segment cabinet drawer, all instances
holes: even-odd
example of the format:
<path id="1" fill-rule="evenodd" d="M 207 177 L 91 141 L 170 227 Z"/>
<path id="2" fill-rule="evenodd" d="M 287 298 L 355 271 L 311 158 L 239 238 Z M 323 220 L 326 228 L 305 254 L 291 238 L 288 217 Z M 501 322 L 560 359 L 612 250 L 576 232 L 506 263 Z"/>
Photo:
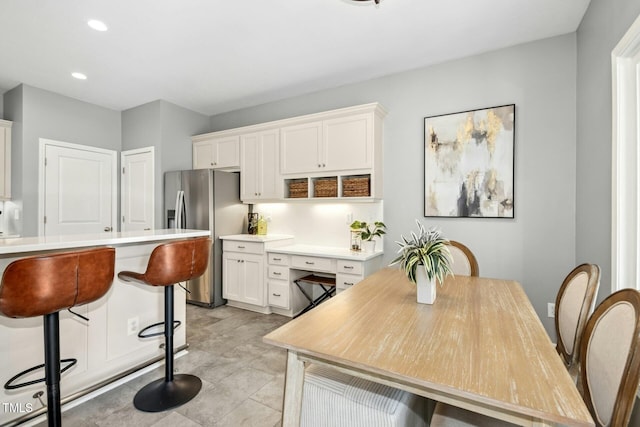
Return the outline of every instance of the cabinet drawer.
<path id="1" fill-rule="evenodd" d="M 269 295 L 268 296 L 268 301 L 269 305 L 283 308 L 288 310 L 289 306 L 289 282 L 279 281 L 269 281 L 268 288 Z"/>
<path id="2" fill-rule="evenodd" d="M 347 289 L 364 279 L 359 275 L 354 275 L 337 273 L 336 276 L 336 288 L 338 291 Z"/>
<path id="3" fill-rule="evenodd" d="M 363 273 L 363 263 L 358 261 L 342 260 L 337 260 L 337 273 L 355 274 L 359 275 Z"/>
<path id="4" fill-rule="evenodd" d="M 303 256 L 297 256 L 293 255 L 291 261 L 291 265 L 293 268 L 305 270 L 318 271 L 322 271 L 333 272 L 332 264 L 332 260 L 328 258 L 315 257 Z"/>
<path id="5" fill-rule="evenodd" d="M 288 281 L 289 277 L 289 269 L 287 266 L 283 266 L 269 265 L 268 268 L 268 277 L 273 279 L 284 280 Z"/>
<path id="6" fill-rule="evenodd" d="M 223 251 L 231 251 L 238 252 L 247 253 L 264 254 L 264 247 L 263 243 L 255 242 L 250 242 L 227 240 L 223 240 Z"/>
<path id="7" fill-rule="evenodd" d="M 289 255 L 282 254 L 276 253 L 269 253 L 268 256 L 268 263 L 274 265 L 284 265 L 288 266 L 289 264 Z"/>

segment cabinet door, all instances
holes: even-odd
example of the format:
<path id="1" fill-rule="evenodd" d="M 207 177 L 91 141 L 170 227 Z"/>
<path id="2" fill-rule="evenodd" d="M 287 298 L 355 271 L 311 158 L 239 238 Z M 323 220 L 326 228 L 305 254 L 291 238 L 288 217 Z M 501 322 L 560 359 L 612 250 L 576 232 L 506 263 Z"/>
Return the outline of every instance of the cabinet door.
<path id="1" fill-rule="evenodd" d="M 283 181 L 279 173 L 279 130 L 274 130 L 262 133 L 261 137 L 260 164 L 260 177 L 259 192 L 262 199 L 275 199 L 284 197 L 282 189 Z"/>
<path id="2" fill-rule="evenodd" d="M 323 153 L 322 162 L 325 166 L 322 170 L 335 171 L 373 168 L 373 114 L 359 114 L 351 116 L 323 121 Z"/>
<path id="3" fill-rule="evenodd" d="M 242 301 L 241 293 L 241 289 L 243 277 L 241 267 L 242 254 L 230 253 L 224 252 L 222 257 L 223 261 L 222 269 L 223 275 L 223 298 L 238 301 Z"/>
<path id="4" fill-rule="evenodd" d="M 289 126 L 281 128 L 280 156 L 281 161 L 280 165 L 282 174 L 287 174 L 308 173 L 322 171 L 322 163 L 320 158 L 322 139 L 322 122 L 313 122 L 300 125 Z"/>
<path id="5" fill-rule="evenodd" d="M 240 165 L 240 141 L 238 136 L 232 136 L 230 137 L 214 138 L 210 140 L 200 141 L 193 143 L 193 169 L 211 168 L 216 169 L 237 169 Z"/>
<path id="6" fill-rule="evenodd" d="M 264 199 L 282 198 L 282 185 L 279 173 L 279 131 L 275 129 L 268 131 L 249 134 L 241 136 L 242 155 L 241 162 L 241 200 L 246 201 L 250 201 Z"/>
<path id="7" fill-rule="evenodd" d="M 9 200 L 11 197 L 11 122 L 0 120 L 0 200 Z"/>
<path id="8" fill-rule="evenodd" d="M 242 135 L 241 140 L 242 152 L 240 181 L 241 179 L 241 186 L 240 197 L 242 201 L 254 200 L 258 198 L 259 188 L 259 177 L 261 173 L 261 162 L 259 158 L 260 152 L 259 148 L 260 142 L 260 136 L 257 132 L 252 134 Z"/>
<path id="9" fill-rule="evenodd" d="M 212 141 L 201 141 L 193 143 L 193 169 L 203 169 L 215 167 L 214 166 L 215 161 L 214 156 L 214 145 Z"/>
<path id="10" fill-rule="evenodd" d="M 239 136 L 232 136 L 218 139 L 214 139 L 214 147 L 215 151 L 214 168 L 240 168 L 240 141 Z"/>
<path id="11" fill-rule="evenodd" d="M 241 301 L 251 304 L 262 306 L 266 306 L 265 295 L 266 293 L 264 275 L 264 258 L 260 255 L 244 255 L 240 264 L 243 271 L 243 293 Z"/>

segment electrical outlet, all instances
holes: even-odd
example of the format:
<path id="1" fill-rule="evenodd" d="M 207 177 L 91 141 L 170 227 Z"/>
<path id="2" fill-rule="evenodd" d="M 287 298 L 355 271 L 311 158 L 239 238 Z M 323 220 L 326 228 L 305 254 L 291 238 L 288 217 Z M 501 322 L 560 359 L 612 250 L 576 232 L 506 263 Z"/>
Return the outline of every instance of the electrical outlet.
<path id="1" fill-rule="evenodd" d="M 134 318 L 129 318 L 127 322 L 127 335 L 132 335 L 138 332 L 139 326 L 139 318 L 137 317 L 132 317 Z"/>
<path id="2" fill-rule="evenodd" d="M 353 214 L 350 212 L 346 214 L 346 224 L 350 226 L 353 221 Z"/>
<path id="3" fill-rule="evenodd" d="M 555 303 L 548 303 L 548 312 L 547 314 L 549 318 L 554 318 L 555 316 Z"/>

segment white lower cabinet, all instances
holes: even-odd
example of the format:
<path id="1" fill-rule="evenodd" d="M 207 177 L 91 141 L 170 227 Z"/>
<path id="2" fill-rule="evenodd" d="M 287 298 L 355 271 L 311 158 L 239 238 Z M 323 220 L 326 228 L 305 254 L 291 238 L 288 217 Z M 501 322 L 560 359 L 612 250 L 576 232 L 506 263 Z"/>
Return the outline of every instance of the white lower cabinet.
<path id="1" fill-rule="evenodd" d="M 311 255 L 312 251 L 307 246 L 302 253 L 297 253 L 295 249 L 281 248 L 268 253 L 268 302 L 273 312 L 292 317 L 299 313 L 310 303 L 295 283 L 296 279 L 312 273 L 327 276 L 335 275 L 336 281 L 336 295 L 361 281 L 367 276 L 381 268 L 382 254 L 372 257 L 361 257 L 357 255 L 345 254 L 323 253 L 323 248 L 317 248 L 318 256 Z M 318 297 L 322 292 L 319 286 L 302 282 L 301 285 L 309 296 Z"/>
<path id="2" fill-rule="evenodd" d="M 270 280 L 268 286 L 269 293 L 268 298 L 269 305 L 274 307 L 278 307 L 284 309 L 290 309 L 290 288 L 289 281 Z"/>
<path id="3" fill-rule="evenodd" d="M 262 242 L 255 237 L 246 235 L 238 235 L 234 236 L 222 236 L 223 243 L 222 272 L 223 298 L 227 299 L 227 305 L 264 313 L 271 313 L 270 305 L 273 299 L 268 292 L 271 286 L 267 268 L 267 249 L 290 243 L 293 239 L 289 236 L 265 238 Z M 288 274 L 288 269 L 284 268 L 279 274 Z"/>
<path id="4" fill-rule="evenodd" d="M 263 255 L 248 254 L 231 252 L 223 252 L 223 297 L 229 299 L 259 306 L 265 306 L 264 285 L 264 279 L 263 275 L 264 265 Z"/>
<path id="5" fill-rule="evenodd" d="M 336 292 L 337 294 L 349 288 L 364 279 L 365 276 L 366 266 L 364 262 L 353 261 L 349 260 L 338 260 L 336 278 Z"/>

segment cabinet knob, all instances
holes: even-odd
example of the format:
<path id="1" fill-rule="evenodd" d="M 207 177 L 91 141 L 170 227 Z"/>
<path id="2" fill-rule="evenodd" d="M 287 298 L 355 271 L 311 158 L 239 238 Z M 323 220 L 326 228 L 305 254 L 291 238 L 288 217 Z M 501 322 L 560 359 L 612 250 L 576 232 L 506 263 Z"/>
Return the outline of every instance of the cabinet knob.
<path id="1" fill-rule="evenodd" d="M 104 228 L 105 233 L 106 232 L 108 232 L 112 231 L 112 227 L 107 226 L 107 227 Z"/>
<path id="2" fill-rule="evenodd" d="M 309 265 L 313 265 L 316 263 L 313 262 L 305 261 L 305 264 Z"/>
<path id="3" fill-rule="evenodd" d="M 277 272 L 273 272 L 274 275 L 277 275 L 279 276 L 283 273 Z"/>
<path id="4" fill-rule="evenodd" d="M 237 248 L 240 249 L 245 249 L 245 246 L 238 245 Z"/>
<path id="5" fill-rule="evenodd" d="M 351 266 L 343 266 L 344 269 L 352 269 L 355 267 Z"/>
<path id="6" fill-rule="evenodd" d="M 344 285 L 351 286 L 353 285 L 353 283 L 343 282 Z"/>
<path id="7" fill-rule="evenodd" d="M 274 261 L 281 261 L 281 258 L 273 258 Z"/>
<path id="8" fill-rule="evenodd" d="M 259 194 L 257 192 L 253 194 L 256 196 Z"/>
<path id="9" fill-rule="evenodd" d="M 322 167 L 326 167 L 326 166 L 323 162 Z"/>
<path id="10" fill-rule="evenodd" d="M 216 164 L 212 162 L 211 161 L 210 165 L 213 166 Z"/>
<path id="11" fill-rule="evenodd" d="M 272 295 L 276 297 L 280 297 L 282 295 L 280 294 L 273 293 Z"/>
<path id="12" fill-rule="evenodd" d="M 217 165 L 217 162 L 214 162 L 213 165 Z"/>
<path id="13" fill-rule="evenodd" d="M 321 164 L 318 164 L 319 169 L 321 166 L 322 168 Z"/>

